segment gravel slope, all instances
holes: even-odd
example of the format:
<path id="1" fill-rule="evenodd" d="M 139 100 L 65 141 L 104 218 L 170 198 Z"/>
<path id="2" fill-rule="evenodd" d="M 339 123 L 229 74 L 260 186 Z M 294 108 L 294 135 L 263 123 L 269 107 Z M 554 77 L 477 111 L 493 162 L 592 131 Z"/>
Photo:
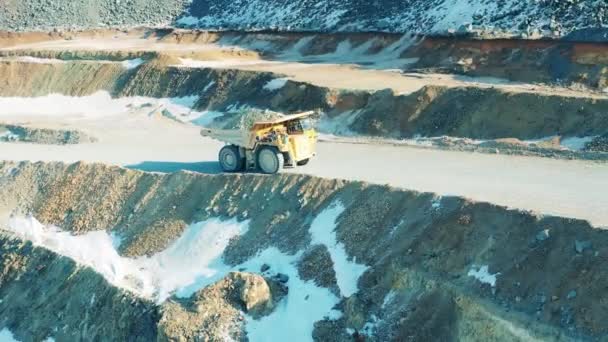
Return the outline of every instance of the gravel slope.
<path id="1" fill-rule="evenodd" d="M 295 2 L 284 0 L 251 0 L 241 1 L 219 0 L 150 0 L 55 1 L 39 0 L 10 0 L 0 3 L 0 29 L 21 31 L 71 27 L 86 28 L 168 24 L 217 30 L 342 31 L 358 32 L 371 31 L 394 32 L 412 32 L 424 34 L 435 34 L 480 32 L 484 35 L 517 35 L 526 38 L 545 36 L 557 37 L 573 35 L 575 39 L 605 41 L 607 37 L 605 28 L 608 5 L 605 1 L 595 0 L 562 1 L 552 0 L 499 1 L 477 0 L 421 0 L 405 1 L 383 0 L 374 2 L 355 0 L 344 1 L 330 0 L 315 0 Z"/>
<path id="2" fill-rule="evenodd" d="M 521 34 L 527 37 L 540 35 L 551 36 L 561 36 L 583 28 L 600 28 L 606 24 L 608 5 L 605 1 L 584 0 L 580 1 L 535 0 L 515 1 L 461 0 L 366 1 L 352 0 L 348 1 L 326 0 L 303 1 L 295 3 L 287 0 L 254 0 L 244 1 L 214 0 L 196 0 L 190 7 L 190 16 L 178 22 L 185 24 L 195 24 L 204 28 L 300 30 L 346 31 L 418 32 L 424 34 L 443 34 L 456 31 L 463 33 L 473 30 L 491 31 L 502 31 L 509 34 Z M 595 38 L 602 38 L 599 32 Z"/>
<path id="3" fill-rule="evenodd" d="M 0 28 L 13 31 L 46 30 L 57 28 L 68 28 L 75 27 L 79 28 L 90 27 L 156 25 L 169 23 L 183 11 L 186 1 L 180 0 L 99 0 L 92 1 L 82 0 L 75 1 L 71 0 L 9 0 L 0 2 Z"/>

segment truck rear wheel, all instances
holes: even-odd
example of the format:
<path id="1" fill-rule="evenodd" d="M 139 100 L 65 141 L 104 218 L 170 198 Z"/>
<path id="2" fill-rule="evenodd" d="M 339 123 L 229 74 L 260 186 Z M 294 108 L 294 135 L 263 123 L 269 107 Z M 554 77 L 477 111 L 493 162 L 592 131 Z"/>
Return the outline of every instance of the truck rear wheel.
<path id="1" fill-rule="evenodd" d="M 245 163 L 245 159 L 240 156 L 239 149 L 236 145 L 226 145 L 220 150 L 218 159 L 221 167 L 224 172 L 238 172 L 244 170 Z"/>
<path id="2" fill-rule="evenodd" d="M 275 174 L 279 172 L 283 168 L 284 164 L 284 158 L 283 154 L 279 152 L 276 148 L 268 146 L 264 146 L 258 151 L 257 156 L 257 163 L 259 168 L 262 173 L 269 174 Z"/>

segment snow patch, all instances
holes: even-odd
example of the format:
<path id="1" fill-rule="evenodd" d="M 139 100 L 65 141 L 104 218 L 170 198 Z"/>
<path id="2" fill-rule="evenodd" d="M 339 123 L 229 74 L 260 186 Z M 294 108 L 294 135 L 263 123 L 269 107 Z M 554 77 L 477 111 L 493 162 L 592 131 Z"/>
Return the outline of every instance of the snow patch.
<path id="1" fill-rule="evenodd" d="M 384 298 L 381 308 L 383 308 L 384 309 L 387 305 L 391 303 L 396 296 L 396 292 L 393 290 L 391 290 Z"/>
<path id="2" fill-rule="evenodd" d="M 356 263 L 356 259 L 350 262 L 343 243 L 337 241 L 335 229 L 338 218 L 345 209 L 341 202 L 336 201 L 316 217 L 311 224 L 310 232 L 312 236 L 312 244 L 324 244 L 329 251 L 333 263 L 338 285 L 342 294 L 347 298 L 357 292 L 357 284 L 360 276 L 367 270 L 367 266 Z"/>
<path id="3" fill-rule="evenodd" d="M 112 98 L 108 92 L 101 91 L 91 95 L 80 97 L 74 97 L 56 94 L 33 98 L 17 97 L 0 97 L 0 117 L 5 116 L 31 115 L 32 112 L 46 119 L 50 116 L 75 117 L 105 119 L 113 115 L 122 115 L 126 112 L 148 110 L 149 117 L 159 112 L 172 119 L 185 123 L 192 123 L 196 125 L 208 125 L 216 118 L 223 115 L 223 113 L 207 111 L 197 111 L 192 109 L 201 97 L 195 95 L 171 98 L 130 97 Z M 4 137 L 6 140 L 6 132 Z"/>
<path id="4" fill-rule="evenodd" d="M 325 318 L 334 319 L 341 318 L 342 313 L 332 309 L 340 300 L 326 288 L 318 287 L 311 281 L 303 281 L 299 277 L 296 265 L 302 253 L 294 255 L 287 255 L 274 248 L 269 248 L 251 260 L 239 266 L 257 272 L 263 264 L 268 264 L 273 272 L 279 272 L 289 276 L 289 291 L 286 298 L 279 302 L 273 313 L 258 320 L 247 317 L 247 324 L 246 328 L 249 340 L 254 341 L 312 341 L 312 335 L 314 323 Z"/>
<path id="5" fill-rule="evenodd" d="M 119 235 L 119 234 L 115 232 L 112 232 L 111 231 L 110 236 L 112 243 L 112 247 L 113 245 L 114 249 L 118 250 L 122 244 L 123 240 L 123 237 Z"/>
<path id="6" fill-rule="evenodd" d="M 121 113 L 125 111 L 127 104 L 132 101 L 121 99 L 112 99 L 109 93 L 101 91 L 86 97 L 74 97 L 56 94 L 51 94 L 46 96 L 29 98 L 30 97 L 0 97 L 0 106 L 2 109 L 0 116 L 11 115 L 28 115 L 32 113 L 45 117 L 52 116 L 71 116 L 102 117 L 108 115 L 109 112 L 117 113 Z"/>
<path id="7" fill-rule="evenodd" d="M 234 67 L 243 66 L 247 66 L 263 64 L 265 65 L 280 64 L 281 62 L 266 61 L 256 60 L 230 59 L 214 60 L 199 60 L 187 58 L 179 58 L 180 64 L 173 65 L 174 67 L 189 68 L 213 68 L 218 69 Z"/>
<path id="8" fill-rule="evenodd" d="M 469 271 L 467 275 L 475 278 L 482 283 L 492 285 L 490 286 L 495 287 L 496 285 L 497 276 L 501 274 L 499 273 L 491 274 L 489 273 L 489 269 L 487 265 L 485 265 L 478 268 L 474 267 Z"/>
<path id="9" fill-rule="evenodd" d="M 135 58 L 137 59 L 126 60 L 121 62 L 121 64 L 125 69 L 129 70 L 137 68 L 145 62 L 142 58 Z"/>
<path id="10" fill-rule="evenodd" d="M 366 322 L 360 332 L 361 333 L 369 337 L 373 336 L 381 322 L 377 317 L 377 316 L 372 314 L 369 321 Z"/>
<path id="11" fill-rule="evenodd" d="M 190 95 L 192 96 L 177 97 L 171 98 L 170 101 L 173 104 L 184 107 L 192 108 L 197 103 L 200 98 L 200 96 L 196 95 Z"/>
<path id="12" fill-rule="evenodd" d="M 97 231 L 77 236 L 53 226 L 46 226 L 37 221 L 33 216 L 24 218 L 12 217 L 9 222 L 9 230 L 22 239 L 31 241 L 34 245 L 46 248 L 56 253 L 70 258 L 80 264 L 90 267 L 100 274 L 110 283 L 141 296 L 162 302 L 174 293 L 194 283 L 200 277 L 210 278 L 225 267 L 220 258 L 231 239 L 247 231 L 249 221 L 239 223 L 235 220 L 223 221 L 215 218 L 193 224 L 186 228 L 183 234 L 165 250 L 152 256 L 133 259 L 120 256 L 116 250 L 112 237 L 105 231 Z"/>
<path id="13" fill-rule="evenodd" d="M 0 330 L 0 342 L 19 342 L 19 341 L 15 339 L 13 335 L 7 328 Z"/>
<path id="14" fill-rule="evenodd" d="M 434 197 L 431 203 L 431 207 L 436 211 L 441 209 L 441 207 L 442 197 L 440 196 L 436 196 L 438 197 Z"/>
<path id="15" fill-rule="evenodd" d="M 597 136 L 591 136 L 587 137 L 571 137 L 563 139 L 560 142 L 561 146 L 570 150 L 575 151 L 580 151 L 584 149 L 588 143 L 592 142 Z"/>
<path id="16" fill-rule="evenodd" d="M 199 19 L 195 17 L 191 16 L 184 16 L 177 20 L 176 22 L 178 25 L 187 26 L 195 26 L 199 23 Z"/>
<path id="17" fill-rule="evenodd" d="M 2 132 L 0 132 L 0 141 L 14 141 L 19 140 L 20 136 L 15 134 L 9 130 Z"/>
<path id="18" fill-rule="evenodd" d="M 16 57 L 12 60 L 19 62 L 27 63 L 40 64 L 62 64 L 66 62 L 64 61 L 59 59 L 45 58 L 40 58 L 29 56 L 19 56 L 21 57 Z"/>
<path id="19" fill-rule="evenodd" d="M 205 93 L 215 85 L 215 81 L 212 81 L 203 89 L 203 93 Z"/>
<path id="20" fill-rule="evenodd" d="M 357 135 L 348 128 L 353 124 L 362 111 L 346 111 L 332 118 L 326 115 L 324 115 L 318 123 L 317 127 L 320 131 L 324 133 L 342 136 L 352 136 Z"/>
<path id="21" fill-rule="evenodd" d="M 270 81 L 265 85 L 264 85 L 263 89 L 270 91 L 274 91 L 278 90 L 282 88 L 287 84 L 288 78 L 277 78 L 279 79 L 274 79 Z"/>

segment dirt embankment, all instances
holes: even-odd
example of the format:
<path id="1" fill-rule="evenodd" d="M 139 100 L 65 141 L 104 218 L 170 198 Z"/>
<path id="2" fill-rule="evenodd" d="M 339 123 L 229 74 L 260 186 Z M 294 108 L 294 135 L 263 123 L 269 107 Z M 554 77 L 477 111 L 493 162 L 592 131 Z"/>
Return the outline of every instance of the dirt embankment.
<path id="1" fill-rule="evenodd" d="M 605 44 L 549 40 L 490 39 L 490 40 L 458 38 L 425 37 L 383 33 L 339 33 L 318 35 L 308 34 L 250 34 L 228 32 L 221 34 L 219 41 L 254 50 L 260 51 L 268 59 L 296 60 L 326 56 L 332 56 L 337 60 L 341 59 L 364 65 L 368 63 L 393 60 L 394 67 L 409 71 L 443 73 L 481 77 L 495 77 L 518 82 L 549 84 L 588 88 L 600 91 L 608 87 L 608 49 Z M 184 41 L 198 41 L 198 34 L 187 32 L 176 32 L 166 36 L 167 41 L 178 41 L 176 37 Z"/>
<path id="2" fill-rule="evenodd" d="M 302 253 L 297 262 L 299 276 L 314 282 L 335 292 L 337 275 L 329 271 L 333 262 L 324 246 L 312 243 L 310 229 L 313 219 L 337 202 L 346 208 L 336 220 L 336 236 L 348 255 L 369 267 L 358 280 L 356 294 L 341 298 L 337 308 L 344 314 L 340 319 L 327 318 L 316 323 L 313 335 L 317 340 L 349 341 L 354 330 L 368 334 L 371 341 L 400 340 L 523 340 L 530 338 L 549 340 L 600 339 L 608 333 L 605 324 L 606 270 L 603 266 L 608 252 L 608 234 L 582 221 L 545 217 L 451 197 L 442 198 L 385 187 L 292 175 L 269 177 L 250 175 L 150 174 L 99 165 L 28 164 L 2 163 L 0 169 L 0 217 L 6 217 L 9 212 L 32 213 L 44 223 L 55 224 L 76 233 L 108 228 L 124 237 L 120 253 L 131 256 L 149 255 L 161 251 L 178 238 L 187 224 L 213 218 L 250 220 L 248 231 L 230 243 L 222 258 L 228 265 L 238 265 L 270 246 L 288 254 Z M 70 268 L 57 270 L 56 256 L 29 245 L 3 239 L 0 248 L 13 253 L 2 253 L 0 292 L 3 307 L 15 309 L 37 305 L 36 324 L 22 324 L 13 316 L 2 317 L 2 322 L 25 341 L 40 336 L 62 336 L 52 330 L 56 323 L 38 318 L 40 312 L 63 312 L 65 322 L 82 322 L 82 314 L 71 314 L 65 305 L 79 297 L 63 285 L 68 277 L 71 286 L 89 286 L 77 293 L 96 294 L 97 310 L 111 310 L 113 298 L 107 284 L 89 269 L 81 269 L 69 278 Z M 205 297 L 192 297 L 187 302 L 171 301 L 172 305 L 185 305 L 196 311 L 184 311 L 178 307 L 159 309 L 166 319 L 163 324 L 174 332 L 188 334 L 188 323 L 206 319 L 204 298 L 233 298 L 221 283 Z M 120 322 L 156 319 L 135 309 L 140 302 L 131 298 L 121 303 L 120 311 L 131 318 Z M 51 300 L 35 301 L 45 295 L 21 296 L 23 289 L 32 287 L 32 282 L 57 289 Z M 110 325 L 106 315 L 91 315 L 89 328 L 101 331 Z M 229 322 L 238 322 L 239 304 L 220 304 Z M 131 327 L 113 326 L 112 337 L 132 333 Z M 495 276 L 495 285 L 480 282 L 473 275 L 483 280 L 484 266 L 488 276 Z M 82 326 L 68 323 L 70 334 L 83 333 Z M 187 320 L 175 326 L 166 321 L 168 316 Z M 31 254 L 48 256 L 40 259 L 31 259 Z M 147 329 L 145 334 L 155 334 L 157 330 Z M 136 310 L 141 316 L 131 316 Z"/>
<path id="3" fill-rule="evenodd" d="M 334 130 L 373 136 L 397 138 L 446 135 L 482 139 L 510 138 L 533 139 L 555 135 L 566 136 L 583 136 L 604 135 L 608 130 L 605 114 L 608 110 L 608 101 L 601 98 L 568 97 L 520 92 L 514 93 L 491 88 L 427 86 L 411 94 L 399 95 L 389 90 L 373 92 L 332 89 L 289 80 L 279 90 L 265 87 L 271 80 L 282 76 L 264 72 L 195 68 L 184 68 L 171 66 L 173 58 L 160 56 L 134 69 L 127 69 L 120 63 L 97 63 L 89 61 L 73 61 L 62 63 L 26 63 L 14 61 L 0 62 L 0 95 L 5 96 L 35 96 L 57 93 L 72 95 L 88 95 L 100 90 L 108 91 L 117 97 L 127 96 L 176 97 L 198 95 L 199 99 L 194 109 L 230 112 L 236 106 L 250 106 L 286 112 L 322 109 L 335 124 Z M 223 118 L 230 120 L 232 113 Z"/>
<path id="4" fill-rule="evenodd" d="M 14 61 L 0 61 L 0 93 L 4 96 L 42 96 L 55 93 L 77 96 L 89 95 L 100 90 L 111 91 L 120 81 L 121 77 L 125 72 L 123 67 L 119 64 L 83 62 L 53 63 L 54 64 L 25 63 Z"/>
<path id="5" fill-rule="evenodd" d="M 473 76 L 490 76 L 528 83 L 540 83 L 587 87 L 601 91 L 608 87 L 608 48 L 603 44 L 549 41 L 493 40 L 489 41 L 433 38 L 426 38 L 421 43 L 414 45 L 403 54 L 407 58 L 417 58 L 417 62 L 408 66 L 408 70 L 416 70 L 426 72 L 438 72 L 458 74 Z"/>
<path id="6" fill-rule="evenodd" d="M 108 284 L 104 278 L 89 268 L 84 268 L 73 261 L 27 243 L 2 236 L 0 242 L 0 326 L 11 331 L 19 341 L 42 341 L 52 337 L 56 340 L 97 340 L 101 339 L 131 341 L 150 341 L 155 339 L 157 334 L 157 322 L 160 316 L 157 307 L 150 302 L 136 298 L 129 294 Z"/>
<path id="7" fill-rule="evenodd" d="M 317 61 L 358 64 L 363 66 L 384 69 L 399 69 L 410 71 L 447 73 L 460 75 L 497 77 L 519 82 L 549 84 L 574 87 L 586 87 L 595 91 L 601 91 L 608 86 L 608 49 L 605 44 L 558 40 L 492 39 L 474 39 L 458 37 L 447 38 L 393 33 L 317 33 L 254 32 L 186 30 L 168 28 L 164 29 L 133 29 L 126 31 L 108 29 L 78 31 L 74 30 L 45 33 L 13 33 L 0 31 L 0 47 L 8 47 L 20 44 L 49 42 L 63 40 L 67 42 L 79 39 L 138 39 L 149 42 L 147 50 L 145 44 L 137 47 L 138 52 L 153 50 L 155 44 L 163 44 L 157 48 L 173 50 L 183 55 L 200 56 L 208 55 L 211 51 L 196 48 L 204 45 L 227 48 L 232 47 L 242 54 L 258 54 L 269 60 L 294 61 Z M 125 46 L 130 52 L 95 48 L 88 51 L 78 51 L 75 45 L 68 52 L 49 46 L 31 50 L 26 45 L 24 49 L 3 51 L 0 55 L 31 55 L 70 59 L 98 59 L 106 53 L 108 59 L 137 54 L 131 46 Z"/>

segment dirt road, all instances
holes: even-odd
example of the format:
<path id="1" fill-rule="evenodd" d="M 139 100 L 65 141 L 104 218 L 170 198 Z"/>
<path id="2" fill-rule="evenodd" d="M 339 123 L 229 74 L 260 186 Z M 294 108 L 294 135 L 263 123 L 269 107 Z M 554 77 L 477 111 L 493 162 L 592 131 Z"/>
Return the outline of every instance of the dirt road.
<path id="1" fill-rule="evenodd" d="M 408 64 L 415 62 L 415 58 L 400 58 L 400 52 L 415 42 L 404 39 L 375 54 L 371 54 L 361 47 L 356 48 L 348 44 L 342 47 L 338 46 L 333 53 L 303 56 L 296 47 L 306 43 L 307 38 L 301 38 L 302 44 L 295 44 L 293 48 L 285 50 L 278 48 L 272 58 L 258 56 L 259 46 L 238 44 L 228 40 L 201 42 L 182 42 L 166 41 L 125 34 L 117 34 L 112 37 L 81 37 L 69 40 L 55 40 L 26 43 L 3 47 L 0 41 L 0 53 L 13 53 L 33 51 L 46 51 L 50 54 L 61 52 L 115 53 L 119 51 L 126 53 L 158 52 L 174 56 L 178 62 L 172 66 L 183 68 L 209 68 L 268 72 L 286 76 L 292 80 L 330 88 L 372 91 L 390 89 L 399 94 L 409 94 L 427 86 L 493 88 L 512 93 L 529 93 L 584 98 L 607 98 L 605 93 L 592 92 L 587 89 L 579 90 L 560 87 L 509 81 L 505 79 L 490 77 L 471 77 L 449 74 L 401 72 Z M 266 49 L 272 50 L 268 46 L 262 45 Z"/>
<path id="2" fill-rule="evenodd" d="M 542 158 L 479 154 L 421 149 L 401 146 L 324 142 L 319 144 L 318 157 L 308 166 L 288 171 L 325 177 L 364 181 L 444 195 L 457 195 L 516 208 L 536 211 L 542 213 L 588 220 L 597 226 L 608 226 L 608 164 L 578 161 L 555 160 Z M 77 111 L 59 116 L 49 112 L 39 115 L 19 113 L 1 115 L 4 122 L 29 123 L 49 128 L 78 129 L 98 139 L 96 143 L 59 146 L 18 143 L 0 143 L 0 160 L 60 161 L 71 162 L 81 161 L 110 163 L 149 171 L 168 172 L 183 170 L 212 173 L 219 172 L 217 153 L 222 143 L 200 137 L 198 127 L 181 124 L 163 117 L 155 117 L 145 113 L 134 112 L 124 113 L 119 107 L 100 109 L 104 116 L 84 116 Z"/>

